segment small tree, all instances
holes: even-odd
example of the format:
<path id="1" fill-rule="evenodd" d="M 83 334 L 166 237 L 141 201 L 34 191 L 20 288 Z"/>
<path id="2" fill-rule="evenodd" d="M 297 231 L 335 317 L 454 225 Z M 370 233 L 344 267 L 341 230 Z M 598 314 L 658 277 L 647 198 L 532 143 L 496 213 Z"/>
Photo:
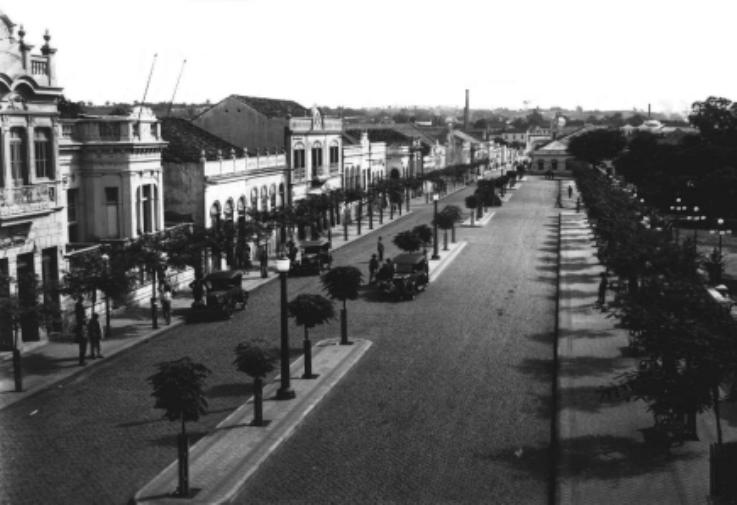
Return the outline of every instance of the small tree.
<path id="1" fill-rule="evenodd" d="M 417 251 L 423 246 L 423 241 L 417 233 L 411 230 L 407 230 L 399 233 L 393 238 L 393 243 L 403 251 L 412 252 Z"/>
<path id="2" fill-rule="evenodd" d="M 200 416 L 207 413 L 207 401 L 203 394 L 205 379 L 212 373 L 204 365 L 193 362 L 188 356 L 174 361 L 158 363 L 158 372 L 147 379 L 154 389 L 152 395 L 156 400 L 154 407 L 165 410 L 164 416 L 170 421 L 181 421 L 181 432 L 178 437 L 179 483 L 177 494 L 181 496 L 189 496 L 188 463 L 188 438 L 186 430 L 186 422 L 199 420 Z"/>
<path id="3" fill-rule="evenodd" d="M 433 231 L 431 227 L 426 224 L 421 224 L 414 227 L 411 232 L 415 233 L 420 239 L 423 245 L 426 246 L 432 243 L 433 237 Z"/>
<path id="4" fill-rule="evenodd" d="M 303 341 L 304 359 L 304 365 L 305 369 L 303 378 L 312 378 L 316 377 L 312 373 L 312 363 L 311 344 L 309 337 L 308 330 L 319 324 L 323 324 L 334 318 L 334 309 L 332 301 L 318 294 L 300 294 L 288 303 L 288 312 L 291 317 L 295 317 L 297 326 L 304 326 L 304 337 Z"/>
<path id="5" fill-rule="evenodd" d="M 453 205 L 447 205 L 440 213 L 447 215 L 449 220 L 451 221 L 451 228 L 452 236 L 451 240 L 454 244 L 456 240 L 455 231 L 455 225 L 463 220 L 463 213 L 460 207 Z"/>
<path id="6" fill-rule="evenodd" d="M 457 217 L 456 213 L 452 210 L 448 210 L 448 207 L 445 207 L 433 220 L 433 224 L 438 226 L 439 228 L 443 230 L 444 236 L 443 235 L 444 246 L 444 250 L 447 251 L 448 249 L 448 230 L 454 227 Z"/>
<path id="7" fill-rule="evenodd" d="M 476 215 L 475 208 L 479 207 L 479 203 L 478 199 L 476 195 L 471 195 L 465 198 L 465 206 L 471 210 L 471 226 L 475 226 L 475 213 Z"/>
<path id="8" fill-rule="evenodd" d="M 358 292 L 362 279 L 362 273 L 358 268 L 351 266 L 342 266 L 333 268 L 323 275 L 321 279 L 325 290 L 326 290 L 331 298 L 342 301 L 341 316 L 341 345 L 346 345 L 350 344 L 347 334 L 347 316 L 346 303 L 347 299 L 354 300 L 358 298 Z"/>
<path id="9" fill-rule="evenodd" d="M 254 384 L 254 418 L 251 424 L 254 426 L 263 426 L 263 378 L 274 369 L 277 358 L 276 353 L 268 348 L 265 342 L 260 339 L 256 339 L 250 342 L 245 342 L 239 343 L 235 349 L 235 359 L 233 363 L 237 370 L 246 374 L 253 378 Z"/>

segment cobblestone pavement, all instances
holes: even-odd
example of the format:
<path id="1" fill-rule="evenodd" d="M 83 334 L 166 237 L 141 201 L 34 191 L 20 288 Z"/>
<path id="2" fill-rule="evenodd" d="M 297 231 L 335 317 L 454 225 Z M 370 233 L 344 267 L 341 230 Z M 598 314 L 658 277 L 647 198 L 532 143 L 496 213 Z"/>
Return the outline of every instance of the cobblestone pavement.
<path id="1" fill-rule="evenodd" d="M 548 227 L 555 188 L 549 182 L 534 180 L 525 184 L 485 228 L 458 229 L 459 238 L 470 242 L 461 255 L 428 290 L 412 302 L 379 302 L 367 290 L 360 300 L 348 303 L 349 331 L 377 342 L 358 368 L 339 384 L 285 446 L 257 474 L 243 495 L 249 503 L 396 503 L 419 502 L 496 503 L 537 503 L 545 501 L 548 433 L 554 251 L 552 229 Z M 45 391 L 0 411 L 0 503 L 25 504 L 123 504 L 143 485 L 174 459 L 177 426 L 164 420 L 154 408 L 147 380 L 158 362 L 187 355 L 206 364 L 214 372 L 208 382 L 209 415 L 188 427 L 195 439 L 208 431 L 250 396 L 250 379 L 232 369 L 233 349 L 240 340 L 259 335 L 278 345 L 278 283 L 271 283 L 253 292 L 247 310 L 224 322 L 182 326 L 112 358 Z M 388 256 L 397 252 L 389 239 L 398 232 L 430 219 L 432 205 L 415 206 L 411 215 L 336 251 L 335 264 L 355 264 L 365 270 L 379 233 L 385 237 Z M 289 295 L 322 292 L 317 276 L 289 280 Z M 337 336 L 338 322 L 310 332 L 315 340 Z M 301 330 L 290 321 L 293 353 L 299 354 Z M 447 199 L 461 206 L 471 187 Z M 515 456 L 516 449 L 537 446 L 538 451 Z"/>
<path id="2" fill-rule="evenodd" d="M 250 504 L 372 504 L 381 503 L 534 504 L 547 502 L 552 336 L 554 320 L 555 229 L 553 204 L 556 184 L 531 177 L 484 228 L 461 228 L 459 237 L 470 243 L 442 276 L 413 302 L 383 303 L 367 298 L 349 304 L 349 325 L 353 332 L 374 341 L 372 349 L 321 405 L 255 474 L 235 503 Z M 421 212 L 383 234 L 389 235 L 423 219 Z M 462 192 L 449 200 L 460 203 L 469 192 Z"/>
<path id="3" fill-rule="evenodd" d="M 213 428 L 251 394 L 249 378 L 234 371 L 232 364 L 234 348 L 237 342 L 253 336 L 262 336 L 276 345 L 279 337 L 278 316 L 279 299 L 278 282 L 253 291 L 246 311 L 225 322 L 181 326 L 117 355 L 111 355 L 80 372 L 0 411 L 0 503 L 25 504 L 71 503 L 76 504 L 96 503 L 105 504 L 126 503 L 133 493 L 176 457 L 175 438 L 178 427 L 162 419 L 161 411 L 155 410 L 146 378 L 153 373 L 158 362 L 187 355 L 204 363 L 214 371 L 209 383 L 210 414 L 189 427 L 195 440 Z M 336 251 L 336 263 L 351 263 L 353 257 L 365 263 L 375 243 L 376 235 L 368 235 L 350 252 Z M 289 279 L 290 298 L 301 292 L 321 292 L 317 276 Z M 300 354 L 302 331 L 291 324 L 293 356 Z M 317 338 L 336 337 L 339 327 L 334 323 L 321 331 L 310 332 Z M 73 349 L 68 361 L 74 363 L 77 349 Z"/>

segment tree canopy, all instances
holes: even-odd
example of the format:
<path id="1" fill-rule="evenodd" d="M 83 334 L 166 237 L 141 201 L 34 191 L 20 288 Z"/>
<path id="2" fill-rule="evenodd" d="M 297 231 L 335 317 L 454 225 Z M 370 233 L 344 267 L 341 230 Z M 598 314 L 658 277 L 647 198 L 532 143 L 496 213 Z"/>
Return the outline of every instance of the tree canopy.
<path id="1" fill-rule="evenodd" d="M 595 129 L 572 138 L 568 145 L 568 152 L 580 159 L 587 161 L 596 166 L 604 160 L 608 159 L 612 159 L 618 155 L 626 145 L 626 141 L 621 131 L 609 129 Z"/>

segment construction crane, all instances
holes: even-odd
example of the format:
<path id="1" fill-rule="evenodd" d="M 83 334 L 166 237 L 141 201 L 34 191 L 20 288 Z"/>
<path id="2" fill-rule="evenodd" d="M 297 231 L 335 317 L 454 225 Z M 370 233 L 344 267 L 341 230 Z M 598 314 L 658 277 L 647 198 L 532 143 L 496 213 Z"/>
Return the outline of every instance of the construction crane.
<path id="1" fill-rule="evenodd" d="M 153 59 L 150 71 L 146 85 L 141 103 L 140 102 L 139 113 L 137 122 L 137 126 L 139 129 L 139 138 L 140 136 L 140 120 L 143 108 L 147 95 L 149 87 L 152 77 L 157 57 L 157 53 L 155 53 Z"/>
<path id="2" fill-rule="evenodd" d="M 178 88 L 183 71 L 187 60 L 184 59 L 180 68 L 180 71 L 173 91 L 172 96 L 167 109 L 166 117 L 170 117 L 171 111 L 175 97 L 176 92 Z"/>

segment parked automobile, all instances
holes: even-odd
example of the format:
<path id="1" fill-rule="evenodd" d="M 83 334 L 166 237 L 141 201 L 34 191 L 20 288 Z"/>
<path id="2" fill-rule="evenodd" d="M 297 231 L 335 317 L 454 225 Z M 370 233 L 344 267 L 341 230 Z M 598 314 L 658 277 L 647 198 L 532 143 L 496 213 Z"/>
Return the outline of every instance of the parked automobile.
<path id="1" fill-rule="evenodd" d="M 393 297 L 399 299 L 413 299 L 419 291 L 424 291 L 429 283 L 429 267 L 427 259 L 424 254 L 416 253 L 404 253 L 395 257 L 393 261 L 393 272 L 389 278 L 385 272 L 379 271 L 377 281 L 378 288 L 381 295 L 388 297 Z"/>
<path id="2" fill-rule="evenodd" d="M 187 322 L 204 321 L 229 318 L 238 306 L 244 311 L 250 293 L 242 288 L 243 271 L 238 270 L 214 272 L 209 274 L 203 279 L 204 288 L 206 295 L 204 304 L 193 304 L 187 315 Z"/>
<path id="3" fill-rule="evenodd" d="M 298 250 L 291 262 L 290 267 L 290 272 L 294 274 L 318 274 L 331 268 L 332 260 L 332 255 L 330 251 L 330 244 L 328 240 L 321 238 L 322 239 L 303 241 L 298 244 Z"/>

